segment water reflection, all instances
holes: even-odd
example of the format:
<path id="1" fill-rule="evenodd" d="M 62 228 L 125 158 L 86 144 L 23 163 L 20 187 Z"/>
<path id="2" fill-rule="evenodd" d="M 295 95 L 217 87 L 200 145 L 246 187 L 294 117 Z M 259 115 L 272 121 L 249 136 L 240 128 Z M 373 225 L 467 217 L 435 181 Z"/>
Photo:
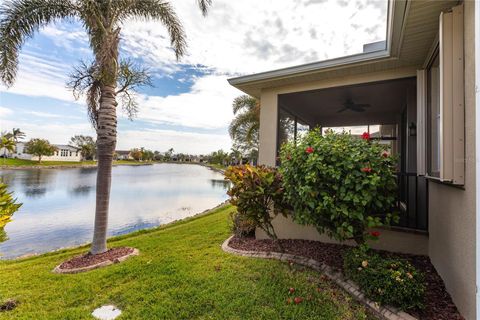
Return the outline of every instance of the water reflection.
<path id="1" fill-rule="evenodd" d="M 5 229 L 10 239 L 0 244 L 0 252 L 7 258 L 33 253 L 43 252 L 63 247 L 86 243 L 91 240 L 94 217 L 96 168 L 71 169 L 0 170 L 0 178 L 9 183 L 9 188 L 23 205 Z M 221 174 L 201 166 L 172 164 L 160 164 L 151 166 L 121 166 L 113 168 L 109 226 L 109 235 L 122 234 L 141 229 L 148 228 L 196 214 L 214 206 L 227 199 L 225 191 L 228 187 Z"/>
<path id="2" fill-rule="evenodd" d="M 84 185 L 80 185 L 73 188 L 68 192 L 70 192 L 72 196 L 80 197 L 84 196 L 88 196 L 89 193 L 95 190 L 93 186 Z"/>
<path id="3" fill-rule="evenodd" d="M 47 186 L 50 182 L 53 177 L 52 169 L 46 169 L 44 170 L 26 170 L 25 174 L 21 182 L 23 186 L 23 191 L 27 198 L 36 198 L 41 197 L 45 195 L 47 191 Z"/>
<path id="4" fill-rule="evenodd" d="M 213 188 L 218 188 L 226 191 L 227 190 L 228 190 L 230 182 L 223 179 L 211 179 L 210 181 Z"/>

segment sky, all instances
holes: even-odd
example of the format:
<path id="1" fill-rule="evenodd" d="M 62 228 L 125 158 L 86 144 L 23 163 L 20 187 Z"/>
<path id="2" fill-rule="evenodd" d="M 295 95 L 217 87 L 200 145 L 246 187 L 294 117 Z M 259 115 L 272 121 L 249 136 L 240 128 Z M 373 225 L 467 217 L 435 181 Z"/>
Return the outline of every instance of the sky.
<path id="1" fill-rule="evenodd" d="M 343 56 L 362 52 L 363 44 L 384 40 L 386 33 L 387 1 L 381 0 L 244 0 L 240 1 L 214 0 L 207 17 L 203 17 L 194 0 L 171 0 L 186 32 L 188 45 L 187 53 L 180 61 L 176 61 L 165 29 L 160 22 L 132 20 L 121 26 L 120 56 L 125 58 L 129 57 L 150 70 L 154 86 L 140 89 L 137 95 L 140 107 L 137 117 L 132 121 L 119 109 L 117 150 L 126 150 L 136 147 L 142 147 L 163 152 L 171 148 L 178 152 L 193 154 L 205 154 L 219 149 L 230 150 L 231 142 L 228 133 L 228 126 L 233 116 L 231 104 L 234 98 L 244 93 L 227 84 L 229 78 Z M 43 28 L 25 43 L 20 54 L 19 70 L 15 84 L 10 89 L 0 84 L 0 132 L 19 127 L 27 134 L 27 138 L 47 138 L 51 143 L 66 144 L 74 134 L 96 135 L 88 120 L 85 104 L 82 99 L 76 100 L 66 86 L 69 75 L 80 61 L 92 59 L 86 35 L 78 21 L 58 21 Z"/>

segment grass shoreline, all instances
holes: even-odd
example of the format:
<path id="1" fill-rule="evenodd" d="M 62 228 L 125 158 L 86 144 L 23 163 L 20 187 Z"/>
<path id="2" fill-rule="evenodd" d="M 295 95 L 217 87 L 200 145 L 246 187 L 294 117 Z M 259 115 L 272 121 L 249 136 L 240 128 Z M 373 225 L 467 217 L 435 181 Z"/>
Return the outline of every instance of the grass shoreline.
<path id="1" fill-rule="evenodd" d="M 6 164 L 4 164 L 3 159 L 0 159 L 0 169 L 13 169 L 11 170 L 20 169 L 47 169 L 70 168 L 93 168 L 97 167 L 97 163 L 94 161 L 70 162 L 62 161 L 44 161 L 41 163 L 34 161 L 19 159 L 13 159 L 9 158 L 5 159 Z M 187 164 L 200 165 L 208 168 L 212 170 L 223 174 L 226 168 L 226 167 L 214 164 L 196 162 L 176 161 L 155 161 L 143 162 L 128 160 L 115 160 L 112 165 L 115 166 L 141 166 L 157 164 Z"/>
<path id="2" fill-rule="evenodd" d="M 227 209 L 232 206 L 226 201 L 214 207 L 195 214 L 191 216 L 176 220 L 156 226 L 148 228 L 137 230 L 124 234 L 112 236 L 108 238 L 108 244 L 114 243 L 121 240 L 139 235 L 146 234 L 171 227 L 184 224 L 196 219 L 213 214 L 221 210 Z M 0 254 L 0 262 L 13 261 L 20 261 L 31 258 L 44 256 L 57 253 L 63 253 L 72 250 L 83 249 L 87 249 L 91 246 L 91 242 L 87 242 L 82 244 L 59 248 L 42 253 L 38 253 L 28 254 L 16 257 L 9 259 L 1 259 L 1 251 Z"/>
<path id="3" fill-rule="evenodd" d="M 54 252 L 18 260 L 0 261 L 0 302 L 9 298 L 17 300 L 19 305 L 14 310 L 0 313 L 0 319 L 91 319 L 91 311 L 104 304 L 113 304 L 122 310 L 121 319 L 310 319 L 373 319 L 364 306 L 359 305 L 347 294 L 316 272 L 281 262 L 247 258 L 231 255 L 222 251 L 220 246 L 229 235 L 228 217 L 235 207 L 225 205 L 196 217 L 192 217 L 149 230 L 143 230 L 109 239 L 109 246 L 126 246 L 138 248 L 141 254 L 121 263 L 79 274 L 61 275 L 52 273 L 53 267 L 73 256 L 85 252 L 86 246 Z M 287 303 L 297 295 L 305 299 L 299 304 Z M 296 289 L 294 294 L 288 293 L 291 287 Z"/>
<path id="4" fill-rule="evenodd" d="M 66 168 L 86 168 L 97 167 L 96 161 L 69 162 L 65 161 L 43 161 L 39 163 L 35 161 L 19 159 L 9 159 L 4 160 L 0 158 L 0 169 L 43 169 Z M 118 160 L 113 162 L 113 166 L 125 165 L 138 166 L 147 165 L 151 165 L 155 162 L 140 162 L 125 160 Z"/>

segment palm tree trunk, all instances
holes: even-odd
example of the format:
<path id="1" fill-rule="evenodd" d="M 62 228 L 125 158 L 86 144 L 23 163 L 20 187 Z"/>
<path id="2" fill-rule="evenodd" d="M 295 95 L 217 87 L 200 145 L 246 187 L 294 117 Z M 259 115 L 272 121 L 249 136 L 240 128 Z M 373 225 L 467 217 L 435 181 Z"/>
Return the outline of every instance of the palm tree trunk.
<path id="1" fill-rule="evenodd" d="M 97 174 L 96 197 L 96 207 L 93 242 L 91 249 L 92 254 L 104 253 L 107 249 L 107 243 L 106 245 L 108 218 L 109 204 L 111 184 L 111 177 L 113 156 L 116 144 L 116 133 L 117 123 L 116 112 L 115 87 L 104 85 L 101 90 L 101 98 L 97 121 L 97 159 L 98 163 Z"/>

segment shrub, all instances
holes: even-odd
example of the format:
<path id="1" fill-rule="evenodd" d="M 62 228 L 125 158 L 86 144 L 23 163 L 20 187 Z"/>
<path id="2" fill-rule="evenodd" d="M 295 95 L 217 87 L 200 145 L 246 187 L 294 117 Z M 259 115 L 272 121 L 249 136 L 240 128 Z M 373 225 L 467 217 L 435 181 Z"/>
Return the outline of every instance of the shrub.
<path id="1" fill-rule="evenodd" d="M 257 226 L 257 225 L 254 220 L 248 218 L 244 215 L 240 214 L 237 212 L 232 212 L 230 216 L 232 222 L 231 229 L 233 233 L 234 234 L 239 237 L 253 237 L 255 234 L 255 230 Z"/>
<path id="2" fill-rule="evenodd" d="M 280 155 L 281 159 L 281 170 L 287 201 L 293 206 L 293 218 L 297 223 L 315 226 L 319 232 L 326 233 L 331 237 L 341 241 L 353 238 L 359 244 L 372 237 L 366 229 L 389 224 L 392 219 L 399 219 L 392 211 L 396 196 L 395 159 L 387 153 L 384 145 L 369 140 L 368 133 L 363 134 L 363 140 L 346 133 L 337 134 L 330 131 L 322 136 L 319 130 L 312 130 L 295 144 L 290 142 L 282 146 Z"/>
<path id="3" fill-rule="evenodd" d="M 415 269 L 409 262 L 398 259 L 391 259 L 383 258 L 377 254 L 369 252 L 364 246 L 349 250 L 344 257 L 344 270 L 347 277 L 358 284 L 367 297 L 381 304 L 385 304 L 395 306 L 403 310 L 418 308 L 422 308 L 424 299 L 425 287 L 423 274 Z"/>
<path id="4" fill-rule="evenodd" d="M 273 218 L 279 214 L 286 215 L 287 211 L 284 199 L 284 194 L 280 175 L 275 168 L 260 166 L 241 165 L 228 168 L 225 173 L 225 178 L 233 183 L 227 193 L 231 197 L 230 202 L 237 207 L 238 215 L 240 215 L 242 220 L 249 221 L 264 231 L 271 238 L 276 240 L 277 236 L 273 227 L 272 223 Z"/>
<path id="5" fill-rule="evenodd" d="M 7 185 L 1 182 L 0 183 L 0 242 L 5 241 L 6 239 L 6 235 L 4 231 L 4 226 L 11 220 L 11 216 L 20 208 L 21 204 L 16 203 L 16 200 L 12 198 L 12 193 L 9 193 L 7 189 Z"/>

